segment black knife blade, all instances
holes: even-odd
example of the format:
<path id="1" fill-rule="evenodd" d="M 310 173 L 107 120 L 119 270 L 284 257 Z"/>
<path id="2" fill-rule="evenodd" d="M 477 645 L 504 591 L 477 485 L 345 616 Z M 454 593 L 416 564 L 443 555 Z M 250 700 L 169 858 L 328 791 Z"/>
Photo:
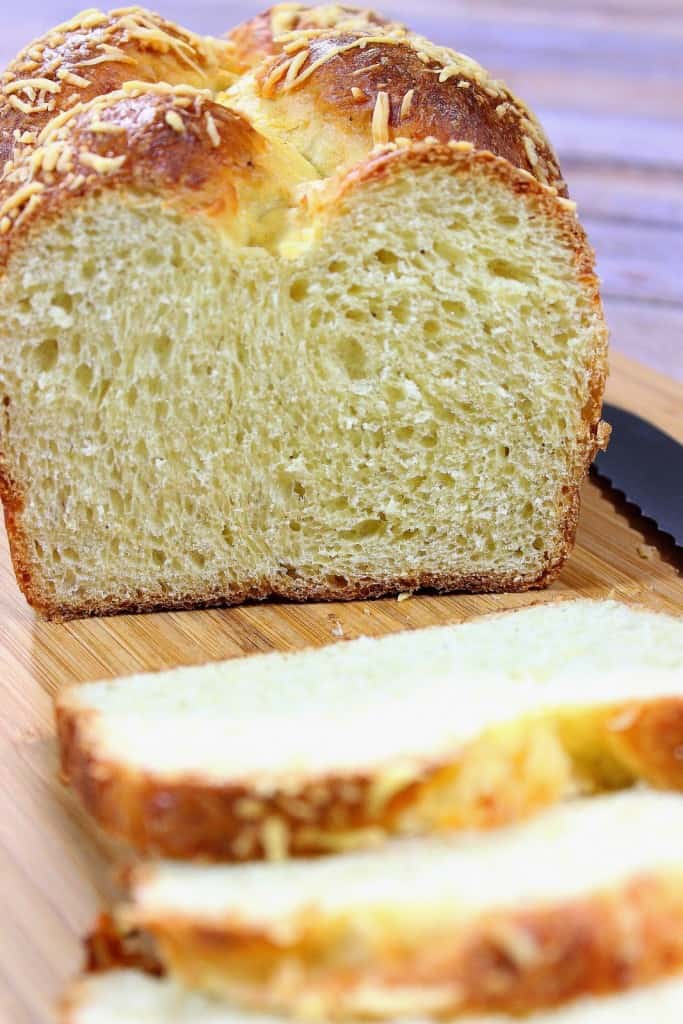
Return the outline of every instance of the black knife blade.
<path id="1" fill-rule="evenodd" d="M 645 517 L 653 519 L 660 530 L 672 536 L 677 545 L 683 546 L 683 445 L 650 423 L 633 413 L 606 403 L 603 408 L 603 418 L 612 425 L 613 431 L 607 451 L 599 453 L 593 467 L 595 473 L 624 495 L 628 501 L 636 505 Z"/>

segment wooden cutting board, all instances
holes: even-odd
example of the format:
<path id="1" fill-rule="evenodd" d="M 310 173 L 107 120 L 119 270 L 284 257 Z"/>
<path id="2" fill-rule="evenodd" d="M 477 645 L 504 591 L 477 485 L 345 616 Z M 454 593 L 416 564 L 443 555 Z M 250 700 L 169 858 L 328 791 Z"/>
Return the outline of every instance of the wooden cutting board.
<path id="1" fill-rule="evenodd" d="M 3 532 L 0 549 L 0 772 L 0 894 L 3 912 L 0 927 L 0 1020 L 20 1024 L 42 1024 L 50 1019 L 51 1007 L 65 982 L 78 968 L 81 957 L 80 940 L 94 916 L 106 877 L 105 844 L 93 836 L 75 804 L 57 781 L 52 721 L 52 697 L 62 684 L 276 649 L 290 649 L 435 624 L 461 621 L 481 613 L 571 594 L 595 597 L 611 596 L 683 614 L 683 581 L 678 551 L 614 495 L 590 481 L 584 488 L 584 508 L 576 550 L 557 583 L 546 592 L 522 595 L 423 597 L 340 604 L 298 606 L 275 604 L 211 611 L 121 617 L 56 625 L 38 621 L 16 588 Z M 609 400 L 640 412 L 683 441 L 683 386 L 623 357 L 614 354 Z"/>

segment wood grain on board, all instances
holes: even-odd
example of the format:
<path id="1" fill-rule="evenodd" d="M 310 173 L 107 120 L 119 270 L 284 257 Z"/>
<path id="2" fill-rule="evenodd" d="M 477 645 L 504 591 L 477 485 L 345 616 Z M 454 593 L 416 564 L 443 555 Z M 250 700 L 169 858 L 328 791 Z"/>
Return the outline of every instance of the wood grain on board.
<path id="1" fill-rule="evenodd" d="M 47 1024 L 55 997 L 80 962 L 80 942 L 106 885 L 106 850 L 56 779 L 51 696 L 66 683 L 276 649 L 290 649 L 347 638 L 464 619 L 482 612 L 570 594 L 617 597 L 683 613 L 680 553 L 615 496 L 592 480 L 586 484 L 577 548 L 558 582 L 548 592 L 522 596 L 419 596 L 407 601 L 301 606 L 274 604 L 213 611 L 118 618 L 52 625 L 38 621 L 19 595 L 9 564 L 4 534 L 0 533 L 0 804 L 0 1021 L 14 1024 Z M 538 109 L 560 153 L 563 168 L 597 251 L 614 350 L 609 399 L 646 416 L 683 441 L 683 384 L 683 342 L 683 12 L 681 0 L 496 0 L 393 0 L 384 4 L 375 4 L 442 42 L 473 54 Z M 12 7 L 3 0 L 0 67 L 28 40 L 74 13 L 84 3 L 40 0 Z M 265 5 L 229 0 L 161 0 L 151 6 L 199 31 L 219 33 Z"/>

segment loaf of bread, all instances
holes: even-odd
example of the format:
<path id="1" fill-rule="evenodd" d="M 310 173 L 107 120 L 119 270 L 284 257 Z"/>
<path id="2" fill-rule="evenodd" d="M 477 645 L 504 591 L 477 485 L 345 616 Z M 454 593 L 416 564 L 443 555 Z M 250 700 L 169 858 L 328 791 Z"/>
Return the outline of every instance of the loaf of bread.
<path id="1" fill-rule="evenodd" d="M 499 826 L 573 794 L 629 786 L 636 780 L 683 790 L 683 621 L 609 602 L 577 601 L 543 605 L 467 623 L 339 644 L 316 651 L 262 655 L 218 664 L 67 688 L 56 700 L 63 773 L 99 825 L 149 855 L 240 860 L 341 850 L 379 842 L 386 833 Z"/>
<path id="2" fill-rule="evenodd" d="M 91 11 L 26 49 L 3 78 L 0 123 L 7 162 L 0 186 L 0 471 L 0 484 L 16 576 L 30 603 L 49 617 L 232 603 L 272 595 L 295 599 L 349 599 L 423 587 L 480 591 L 542 587 L 556 577 L 573 544 L 583 474 L 608 431 L 599 425 L 607 341 L 592 256 L 549 143 L 529 110 L 475 62 L 374 17 L 326 7 L 307 15 L 287 4 L 225 41 L 201 40 L 137 8 L 106 15 Z"/>
<path id="3" fill-rule="evenodd" d="M 59 1020 L 61 1024 L 284 1024 L 279 1019 L 238 1010 L 222 1003 L 188 991 L 165 979 L 154 978 L 135 971 L 119 970 L 84 978 L 75 983 L 64 1002 Z M 529 1024 L 680 1024 L 683 1007 L 683 979 L 671 980 L 607 997 L 580 999 L 567 1006 L 537 1013 L 525 1018 Z M 511 1024 L 510 1016 L 494 1015 L 461 1018 L 460 1024 Z"/>
<path id="4" fill-rule="evenodd" d="M 522 824 L 486 833 L 466 833 L 445 839 L 398 839 L 377 850 L 271 864 L 201 865 L 167 861 L 143 863 L 133 871 L 129 904 L 121 919 L 153 936 L 166 971 L 189 987 L 259 1010 L 338 1019 L 494 1012 L 522 1013 L 553 1006 L 582 995 L 602 994 L 657 979 L 683 969 L 683 806 L 680 795 L 633 790 L 566 803 Z"/>

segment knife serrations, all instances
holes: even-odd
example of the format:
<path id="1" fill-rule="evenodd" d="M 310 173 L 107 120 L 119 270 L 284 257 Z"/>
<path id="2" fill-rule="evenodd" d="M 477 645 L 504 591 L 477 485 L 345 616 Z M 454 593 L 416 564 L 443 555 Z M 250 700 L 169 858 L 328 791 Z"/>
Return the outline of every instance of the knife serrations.
<path id="1" fill-rule="evenodd" d="M 660 530 L 672 536 L 677 545 L 683 546 L 683 445 L 650 423 L 631 412 L 612 405 L 604 405 L 603 416 L 613 427 L 612 437 L 607 451 L 599 453 L 594 464 L 594 471 L 615 489 L 623 493 L 627 501 L 636 505 L 644 516 L 654 520 Z"/>

